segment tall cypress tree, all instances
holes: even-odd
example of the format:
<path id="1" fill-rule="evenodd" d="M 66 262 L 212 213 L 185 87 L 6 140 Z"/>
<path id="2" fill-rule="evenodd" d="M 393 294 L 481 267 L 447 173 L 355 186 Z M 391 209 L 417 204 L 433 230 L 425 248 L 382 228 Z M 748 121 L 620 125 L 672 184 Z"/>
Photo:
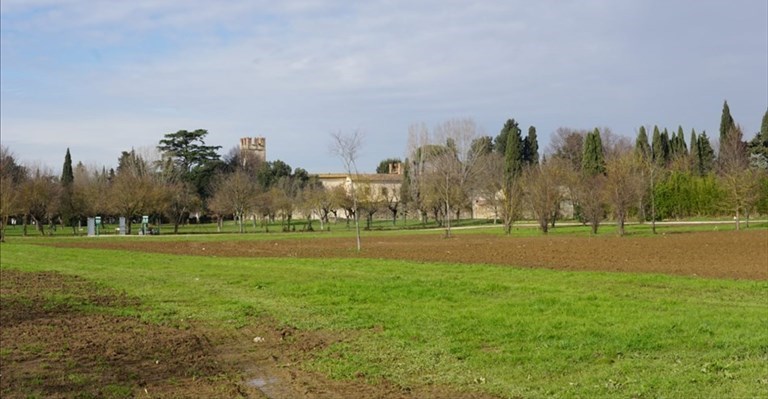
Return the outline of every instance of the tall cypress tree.
<path id="1" fill-rule="evenodd" d="M 661 134 L 657 126 L 654 126 L 653 134 L 652 139 L 652 158 L 655 164 L 662 167 L 666 165 L 666 158 L 665 154 L 667 150 L 664 145 Z"/>
<path id="2" fill-rule="evenodd" d="M 676 137 L 677 137 L 675 149 L 676 156 L 684 156 L 688 154 L 688 149 L 684 137 L 684 132 L 682 126 L 679 125 Z"/>
<path id="3" fill-rule="evenodd" d="M 539 163 L 538 144 L 536 130 L 535 126 L 530 126 L 527 135 L 524 140 L 523 147 L 524 162 L 527 164 L 532 164 L 536 165 Z"/>
<path id="4" fill-rule="evenodd" d="M 66 188 L 71 186 L 74 180 L 74 176 L 71 156 L 69 147 L 67 148 L 63 168 L 61 179 L 62 185 Z"/>
<path id="5" fill-rule="evenodd" d="M 698 175 L 702 175 L 700 165 L 700 145 L 694 128 L 693 130 L 692 128 L 690 138 L 690 163 L 693 173 Z"/>
<path id="6" fill-rule="evenodd" d="M 768 161 L 768 109 L 763 117 L 760 131 L 758 133 L 749 143 L 748 146 L 750 153 L 762 156 Z"/>
<path id="7" fill-rule="evenodd" d="M 508 182 L 519 177 L 522 170 L 523 160 L 523 141 L 521 136 L 521 132 L 516 122 L 513 120 L 508 120 L 502 132 L 507 131 L 505 146 L 505 160 L 504 164 L 505 178 Z"/>
<path id="8" fill-rule="evenodd" d="M 639 158 L 643 160 L 647 160 L 651 158 L 651 150 L 648 142 L 648 138 L 646 130 L 644 126 L 641 126 L 638 133 L 635 144 L 635 153 Z"/>
<path id="9" fill-rule="evenodd" d="M 703 176 L 713 170 L 715 157 L 714 151 L 712 147 L 709 138 L 704 130 L 699 137 L 699 145 L 700 167 L 700 172 Z"/>
<path id="10" fill-rule="evenodd" d="M 722 149 L 723 143 L 727 143 L 727 136 L 730 130 L 735 127 L 734 119 L 732 118 L 729 107 L 727 101 L 724 101 L 722 113 L 721 117 L 720 130 L 720 138 L 721 147 Z"/>
<path id="11" fill-rule="evenodd" d="M 582 158 L 582 172 L 589 176 L 594 176 L 600 174 L 605 174 L 606 170 L 606 166 L 601 138 L 599 130 L 597 128 L 586 136 L 584 148 L 584 154 Z"/>
<path id="12" fill-rule="evenodd" d="M 670 137 L 667 129 L 665 128 L 661 134 L 661 141 L 662 151 L 663 165 L 668 165 L 671 158 Z"/>
<path id="13" fill-rule="evenodd" d="M 73 186 L 74 179 L 74 175 L 71 156 L 69 148 L 67 148 L 62 172 L 61 181 L 62 188 L 61 195 L 59 198 L 60 203 L 59 210 L 61 217 L 68 225 L 72 226 L 74 235 L 78 233 L 76 227 L 78 218 L 76 217 L 77 211 L 75 201 Z"/>
<path id="14" fill-rule="evenodd" d="M 762 119 L 761 129 L 760 131 L 761 135 L 768 137 L 768 110 L 766 110 Z"/>

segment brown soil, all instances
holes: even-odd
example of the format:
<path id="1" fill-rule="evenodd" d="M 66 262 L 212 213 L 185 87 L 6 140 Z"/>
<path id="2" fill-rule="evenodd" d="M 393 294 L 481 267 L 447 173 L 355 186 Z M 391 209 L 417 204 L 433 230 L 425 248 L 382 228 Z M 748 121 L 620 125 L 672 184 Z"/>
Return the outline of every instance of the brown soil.
<path id="1" fill-rule="evenodd" d="M 768 229 L 746 231 L 678 233 L 641 237 L 619 237 L 615 236 L 581 237 L 568 236 L 508 237 L 478 234 L 457 235 L 445 240 L 439 231 L 432 234 L 363 237 L 363 250 L 361 254 L 354 253 L 354 239 L 344 238 L 203 242 L 197 241 L 150 242 L 137 239 L 127 239 L 123 241 L 82 241 L 60 245 L 88 248 L 106 248 L 178 254 L 241 257 L 298 257 L 302 258 L 357 257 L 464 263 L 479 263 L 536 268 L 654 273 L 721 278 L 766 280 L 768 276 Z"/>
<path id="2" fill-rule="evenodd" d="M 320 332 L 303 332 L 289 326 L 278 326 L 270 320 L 258 320 L 249 327 L 239 330 L 193 327 L 185 330 L 143 322 L 137 318 L 115 315 L 122 309 L 141 309 L 137 301 L 115 292 L 111 292 L 79 278 L 52 273 L 26 273 L 3 269 L 0 281 L 0 397 L 5 398 L 233 398 L 237 397 L 282 399 L 305 398 L 313 399 L 328 398 L 435 398 L 492 399 L 486 394 L 459 392 L 446 387 L 432 386 L 405 388 L 388 382 L 348 381 L 332 381 L 319 374 L 303 371 L 298 365 L 323 348 L 346 337 Z"/>

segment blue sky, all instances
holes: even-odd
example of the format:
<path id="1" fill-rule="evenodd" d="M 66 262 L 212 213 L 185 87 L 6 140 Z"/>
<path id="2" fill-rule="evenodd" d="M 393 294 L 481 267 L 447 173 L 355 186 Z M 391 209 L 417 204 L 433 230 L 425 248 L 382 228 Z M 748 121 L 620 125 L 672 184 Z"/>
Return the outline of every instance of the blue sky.
<path id="1" fill-rule="evenodd" d="M 221 145 L 223 155 L 244 136 L 267 136 L 267 156 L 316 173 L 342 170 L 341 162 L 329 154 L 331 132 L 361 130 L 365 135 L 359 168 L 371 172 L 382 158 L 405 156 L 409 125 L 422 122 L 430 126 L 452 118 L 473 118 L 487 135 L 496 135 L 508 117 L 538 128 L 540 148 L 546 149 L 550 135 L 559 127 L 582 128 L 609 127 L 616 133 L 633 137 L 639 125 L 705 130 L 716 138 L 723 101 L 727 99 L 733 116 L 751 139 L 768 105 L 768 0 L 695 1 L 673 0 L 452 1 L 448 0 L 297 1 L 91 0 L 3 0 L 0 4 L 0 139 L 20 160 L 60 170 L 67 146 L 75 160 L 94 166 L 114 166 L 121 150 L 154 147 L 165 133 L 202 128 L 209 130 L 208 144 Z"/>

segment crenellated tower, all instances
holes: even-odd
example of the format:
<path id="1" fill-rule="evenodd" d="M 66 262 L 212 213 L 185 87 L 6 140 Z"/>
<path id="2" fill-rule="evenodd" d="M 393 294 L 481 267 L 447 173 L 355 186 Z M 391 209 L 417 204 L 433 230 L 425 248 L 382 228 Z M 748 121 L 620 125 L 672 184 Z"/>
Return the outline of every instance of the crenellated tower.
<path id="1" fill-rule="evenodd" d="M 240 149 L 242 153 L 250 154 L 256 158 L 260 162 L 266 162 L 266 139 L 263 137 L 244 137 L 240 139 Z M 243 156 L 243 163 L 250 157 Z"/>

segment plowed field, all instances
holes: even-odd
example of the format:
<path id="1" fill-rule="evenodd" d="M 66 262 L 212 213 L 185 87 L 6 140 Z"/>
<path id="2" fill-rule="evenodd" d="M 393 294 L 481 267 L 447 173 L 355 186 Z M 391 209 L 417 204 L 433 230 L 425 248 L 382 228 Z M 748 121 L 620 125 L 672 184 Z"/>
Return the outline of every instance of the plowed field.
<path id="1" fill-rule="evenodd" d="M 439 232 L 432 234 L 385 236 L 363 239 L 363 251 L 359 254 L 354 251 L 354 238 L 295 239 L 239 241 L 143 241 L 139 238 L 105 242 L 95 240 L 74 242 L 61 245 L 89 248 L 105 248 L 177 254 L 229 257 L 268 257 L 339 258 L 356 257 L 397 259 L 419 261 L 463 263 L 480 263 L 509 266 L 556 269 L 654 273 L 720 278 L 768 280 L 768 230 L 751 230 L 736 232 L 702 232 L 669 234 L 646 237 L 618 237 L 614 236 L 580 237 L 567 236 L 511 237 L 478 234 L 460 235 L 445 240 Z"/>

